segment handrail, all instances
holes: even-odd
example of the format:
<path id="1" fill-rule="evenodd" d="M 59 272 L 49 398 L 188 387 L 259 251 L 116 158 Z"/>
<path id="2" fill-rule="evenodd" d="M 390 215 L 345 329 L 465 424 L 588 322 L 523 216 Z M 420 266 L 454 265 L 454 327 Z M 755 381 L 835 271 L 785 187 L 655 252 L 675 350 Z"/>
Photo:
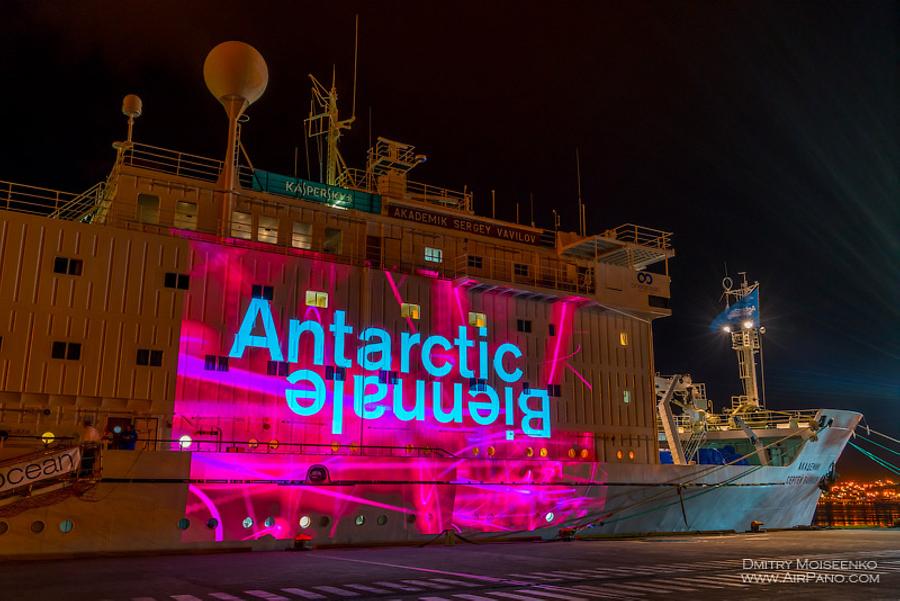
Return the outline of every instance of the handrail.
<path id="1" fill-rule="evenodd" d="M 205 439 L 191 437 L 190 441 L 179 439 L 150 439 L 138 440 L 138 444 L 168 445 L 172 450 L 190 452 L 210 452 L 209 448 L 214 448 L 214 452 L 244 452 L 274 454 L 348 455 L 403 456 L 430 456 L 435 455 L 450 458 L 456 457 L 453 453 L 440 447 L 422 446 L 369 445 L 328 443 L 300 443 L 282 442 L 275 440 L 265 441 Z"/>
<path id="2" fill-rule="evenodd" d="M 672 248 L 671 241 L 672 233 L 648 227 L 630 223 L 627 223 L 604 231 L 602 236 L 613 239 L 633 243 L 641 246 L 657 248 L 667 250 Z"/>
<path id="3" fill-rule="evenodd" d="M 789 411 L 765 410 L 741 414 L 742 420 L 749 426 L 756 429 L 769 428 L 775 428 L 780 424 L 789 424 L 793 421 L 800 424 L 814 418 L 819 410 L 811 409 L 802 409 Z M 700 422 L 706 431 L 739 431 L 743 429 L 731 420 L 732 415 L 727 413 L 708 414 L 706 422 Z M 674 416 L 676 424 L 684 434 L 691 434 L 695 423 L 687 414 Z M 657 425 L 661 432 L 661 421 L 657 417 Z"/>

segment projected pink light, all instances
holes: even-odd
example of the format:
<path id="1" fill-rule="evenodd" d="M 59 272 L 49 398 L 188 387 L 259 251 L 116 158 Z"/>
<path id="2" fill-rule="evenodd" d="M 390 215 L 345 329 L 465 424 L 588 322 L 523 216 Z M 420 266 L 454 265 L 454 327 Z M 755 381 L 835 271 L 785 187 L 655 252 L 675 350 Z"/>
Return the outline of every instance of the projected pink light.
<path id="1" fill-rule="evenodd" d="M 317 525 L 306 532 L 328 538 L 355 531 L 354 519 L 362 514 L 371 525 L 382 515 L 416 535 L 438 534 L 448 527 L 463 532 L 516 532 L 548 525 L 543 516 L 553 512 L 555 525 L 596 511 L 606 503 L 605 476 L 593 463 L 538 457 L 538 449 L 548 447 L 552 457 L 565 457 L 569 448 L 586 449 L 592 441 L 591 433 L 559 431 L 546 440 L 508 439 L 505 422 L 483 427 L 466 414 L 460 423 L 440 424 L 429 415 L 424 421 L 403 422 L 390 411 L 377 421 L 365 420 L 346 409 L 342 434 L 331 434 L 329 410 L 313 417 L 299 417 L 285 403 L 285 378 L 268 374 L 269 352 L 255 347 L 223 371 L 206 370 L 205 356 L 227 356 L 253 284 L 276 285 L 273 317 L 280 332 L 292 316 L 318 321 L 327 329 L 339 304 L 348 282 L 362 277 L 349 266 L 330 262 L 315 253 L 299 252 L 284 256 L 258 251 L 255 246 L 224 248 L 198 239 L 192 243 L 192 276 L 204 284 L 202 293 L 191 291 L 183 309 L 172 437 L 192 436 L 191 476 L 186 516 L 200 525 L 213 516 L 219 523 L 214 529 L 190 528 L 181 535 L 185 542 L 254 540 L 264 536 L 291 538 L 299 532 L 298 516 L 310 516 Z M 427 281 L 430 298 L 416 300 L 427 307 L 428 324 L 406 319 L 406 330 L 454 337 L 459 325 L 468 325 L 469 296 L 466 287 L 438 277 Z M 572 316 L 578 305 L 575 298 L 556 303 L 552 311 L 557 335 L 547 340 L 548 382 L 531 382 L 539 388 L 559 377 L 560 361 L 590 388 L 590 383 L 566 361 L 581 351 L 570 352 Z M 385 272 L 383 295 L 396 301 L 395 314 L 409 293 L 409 278 Z M 327 467 L 331 480 L 326 486 L 299 485 L 313 464 Z M 304 294 L 307 289 L 329 292 L 329 308 L 306 307 Z M 488 312 L 489 326 L 515 317 L 501 302 Z M 298 365 L 312 365 L 313 344 L 301 338 Z M 297 281 L 297 257 L 313 265 L 307 280 Z M 454 352 L 435 352 L 435 363 L 457 365 Z M 346 369 L 346 381 L 363 372 L 355 365 Z M 412 407 L 415 400 L 403 387 L 403 406 Z M 451 401 L 446 386 L 437 401 L 443 406 Z M 399 372 L 399 352 L 394 351 L 391 369 Z M 343 406 L 352 409 L 353 397 L 345 390 Z M 394 328 L 387 324 L 353 324 L 358 327 Z M 327 338 L 325 356 L 333 356 L 333 343 Z M 417 366 L 410 378 L 428 378 Z M 246 516 L 254 521 L 250 528 L 242 526 Z M 330 396 L 335 383 L 326 382 Z M 438 449 L 420 453 L 417 448 Z M 497 452 L 488 458 L 489 447 Z"/>

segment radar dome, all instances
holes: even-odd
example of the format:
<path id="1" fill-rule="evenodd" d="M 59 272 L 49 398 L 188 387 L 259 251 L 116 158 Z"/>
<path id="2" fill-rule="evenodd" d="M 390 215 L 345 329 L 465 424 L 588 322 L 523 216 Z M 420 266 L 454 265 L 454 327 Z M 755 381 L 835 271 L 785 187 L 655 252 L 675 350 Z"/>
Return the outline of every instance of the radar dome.
<path id="1" fill-rule="evenodd" d="M 219 44 L 210 51 L 205 61 L 203 69 L 205 83 L 212 94 L 221 102 L 233 99 L 243 99 L 250 105 L 261 97 L 267 85 L 268 79 L 268 70 L 265 61 L 260 53 L 250 45 L 237 41 L 228 41 Z"/>

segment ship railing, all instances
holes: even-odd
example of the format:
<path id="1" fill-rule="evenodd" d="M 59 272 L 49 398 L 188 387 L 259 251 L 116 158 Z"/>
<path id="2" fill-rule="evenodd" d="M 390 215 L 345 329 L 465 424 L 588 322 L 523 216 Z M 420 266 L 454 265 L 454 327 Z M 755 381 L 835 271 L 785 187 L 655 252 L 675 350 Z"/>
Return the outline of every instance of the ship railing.
<path id="1" fill-rule="evenodd" d="M 70 206 L 73 201 L 81 199 L 85 194 L 93 193 L 99 184 L 82 193 L 72 193 L 49 188 L 35 186 L 0 180 L 0 209 L 43 216 L 45 217 L 57 214 L 65 207 Z"/>
<path id="2" fill-rule="evenodd" d="M 628 242 L 642 246 L 667 250 L 672 249 L 671 240 L 671 233 L 656 229 L 631 223 L 627 223 L 605 231 L 602 236 L 621 241 Z"/>
<path id="3" fill-rule="evenodd" d="M 157 439 L 137 441 L 150 448 L 159 448 L 179 452 L 200 452 L 311 455 L 334 455 L 396 457 L 432 457 L 455 458 L 454 454 L 440 447 L 408 445 L 404 446 L 356 444 L 320 443 L 289 443 L 276 440 L 263 441 L 247 440 L 220 440 L 216 438 L 200 438 L 188 436 L 190 440 L 183 436 L 177 439 Z"/>
<path id="4" fill-rule="evenodd" d="M 818 412 L 816 409 L 806 410 L 780 411 L 776 410 L 762 410 L 741 414 L 742 421 L 754 429 L 780 429 L 803 426 L 815 418 Z M 691 420 L 690 416 L 682 414 L 673 417 L 679 433 L 690 437 L 698 427 L 708 431 L 734 431 L 743 429 L 731 419 L 731 415 L 727 413 L 716 414 L 712 413 L 707 415 L 706 422 L 699 425 Z M 663 431 L 662 422 L 658 417 L 657 422 L 658 430 Z"/>
<path id="5" fill-rule="evenodd" d="M 49 215 L 50 218 L 60 219 L 74 221 L 83 221 L 90 216 L 93 211 L 98 208 L 106 193 L 107 187 L 106 182 L 102 181 L 96 184 L 84 192 L 76 196 Z"/>
<path id="6" fill-rule="evenodd" d="M 518 284 L 533 288 L 548 289 L 575 294 L 594 295 L 595 285 L 592 268 L 581 267 L 574 264 L 562 263 L 554 265 L 542 264 L 538 266 L 528 263 L 482 255 L 461 254 L 452 262 L 454 278 L 470 277 L 476 280 L 488 280 L 505 283 L 513 287 Z"/>
<path id="7" fill-rule="evenodd" d="M 223 167 L 224 161 L 217 159 L 135 142 L 123 146 L 121 160 L 122 164 L 148 170 L 166 173 L 177 176 L 211 182 L 217 181 Z M 240 183 L 247 188 L 251 187 L 252 181 L 252 168 L 246 165 L 240 164 L 238 173 Z"/>
<path id="8" fill-rule="evenodd" d="M 337 182 L 338 186 L 379 194 L 385 197 L 403 200 L 410 200 L 438 206 L 442 208 L 471 213 L 473 204 L 473 194 L 467 190 L 459 191 L 415 181 L 411 181 L 404 178 L 392 178 L 388 176 L 378 176 L 368 171 L 355 168 L 349 168 L 342 172 Z"/>

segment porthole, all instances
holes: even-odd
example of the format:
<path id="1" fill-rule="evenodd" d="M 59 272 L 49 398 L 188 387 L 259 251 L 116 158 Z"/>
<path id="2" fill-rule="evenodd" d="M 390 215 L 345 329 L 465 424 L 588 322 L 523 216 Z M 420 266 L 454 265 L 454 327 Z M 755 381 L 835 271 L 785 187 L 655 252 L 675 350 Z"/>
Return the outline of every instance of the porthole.
<path id="1" fill-rule="evenodd" d="M 179 438 L 179 445 L 181 449 L 186 449 L 190 447 L 192 443 L 192 439 L 189 435 L 185 434 Z"/>
<path id="2" fill-rule="evenodd" d="M 340 450 L 341 446 L 338 442 L 333 442 L 331 446 L 331 448 L 332 452 L 336 453 Z"/>
<path id="3" fill-rule="evenodd" d="M 480 454 L 480 450 L 478 447 L 474 447 L 472 451 L 474 456 L 478 456 Z"/>
<path id="4" fill-rule="evenodd" d="M 635 453 L 634 450 L 629 450 L 628 455 L 629 460 L 634 461 L 635 457 Z"/>
<path id="5" fill-rule="evenodd" d="M 248 529 L 252 527 L 254 523 L 254 521 L 251 517 L 247 516 L 249 517 L 245 517 L 242 523 L 243 528 Z"/>
<path id="6" fill-rule="evenodd" d="M 219 521 L 215 518 L 209 518 L 206 523 L 207 528 L 212 529 L 214 529 L 218 527 L 219 523 Z"/>
<path id="7" fill-rule="evenodd" d="M 580 457 L 583 459 L 587 459 L 589 455 L 589 453 L 588 449 L 582 449 L 580 452 Z"/>
<path id="8" fill-rule="evenodd" d="M 496 451 L 495 447 L 491 446 L 489 446 L 487 452 L 490 457 L 492 457 L 495 455 Z"/>
<path id="9" fill-rule="evenodd" d="M 74 526 L 73 521 L 69 519 L 65 519 L 59 523 L 58 527 L 61 533 L 66 534 L 72 531 Z"/>
<path id="10" fill-rule="evenodd" d="M 534 449 L 531 447 L 527 447 L 525 453 L 527 457 L 533 457 L 534 455 Z"/>
<path id="11" fill-rule="evenodd" d="M 416 515 L 414 514 L 408 514 L 406 519 L 407 523 L 411 524 L 415 523 L 416 519 Z"/>
<path id="12" fill-rule="evenodd" d="M 178 529 L 183 530 L 187 530 L 190 526 L 190 521 L 188 518 L 184 517 L 178 520 L 177 525 Z"/>
<path id="13" fill-rule="evenodd" d="M 304 515 L 300 517 L 298 522 L 300 527 L 304 529 L 308 528 L 311 524 L 311 520 L 310 516 L 306 515 Z"/>
<path id="14" fill-rule="evenodd" d="M 269 441 L 268 445 L 269 449 L 274 451 L 278 448 L 280 443 L 277 439 L 273 439 Z"/>
<path id="15" fill-rule="evenodd" d="M 377 524 L 381 526 L 385 525 L 388 521 L 388 517 L 383 514 L 378 516 L 377 520 Z"/>
<path id="16" fill-rule="evenodd" d="M 41 437 L 42 442 L 46 445 L 51 444 L 55 439 L 55 433 L 48 431 L 42 434 Z"/>
<path id="17" fill-rule="evenodd" d="M 271 516 L 268 516 L 264 521 L 264 525 L 269 528 L 273 527 L 275 524 L 275 518 Z"/>
<path id="18" fill-rule="evenodd" d="M 576 456 L 576 451 L 573 447 L 568 450 L 568 454 L 569 458 L 575 458 Z"/>
<path id="19" fill-rule="evenodd" d="M 256 449 L 259 445 L 258 439 L 252 438 L 248 441 L 248 447 L 251 449 Z"/>
<path id="20" fill-rule="evenodd" d="M 623 459 L 624 455 L 623 451 L 621 449 L 616 452 L 616 458 L 621 461 Z"/>
<path id="21" fill-rule="evenodd" d="M 356 515 L 355 522 L 356 526 L 361 526 L 365 524 L 365 516 L 361 514 L 357 516 Z"/>
<path id="22" fill-rule="evenodd" d="M 330 518 L 328 516 L 322 515 L 319 521 L 319 525 L 321 528 L 325 528 L 329 526 L 331 522 Z"/>
<path id="23" fill-rule="evenodd" d="M 545 458 L 548 456 L 548 452 L 547 448 L 541 448 L 539 452 L 540 456 L 540 457 Z"/>
<path id="24" fill-rule="evenodd" d="M 33 533 L 38 534 L 44 531 L 45 527 L 45 523 L 43 521 L 37 520 L 32 522 L 30 528 Z"/>
<path id="25" fill-rule="evenodd" d="M 548 523 L 552 523 L 555 518 L 555 514 L 552 512 L 547 512 L 545 516 L 545 521 Z"/>
<path id="26" fill-rule="evenodd" d="M 8 523 L 4 521 L 0 521 L 0 535 L 2 535 L 6 533 L 9 529 L 9 527 Z"/>

